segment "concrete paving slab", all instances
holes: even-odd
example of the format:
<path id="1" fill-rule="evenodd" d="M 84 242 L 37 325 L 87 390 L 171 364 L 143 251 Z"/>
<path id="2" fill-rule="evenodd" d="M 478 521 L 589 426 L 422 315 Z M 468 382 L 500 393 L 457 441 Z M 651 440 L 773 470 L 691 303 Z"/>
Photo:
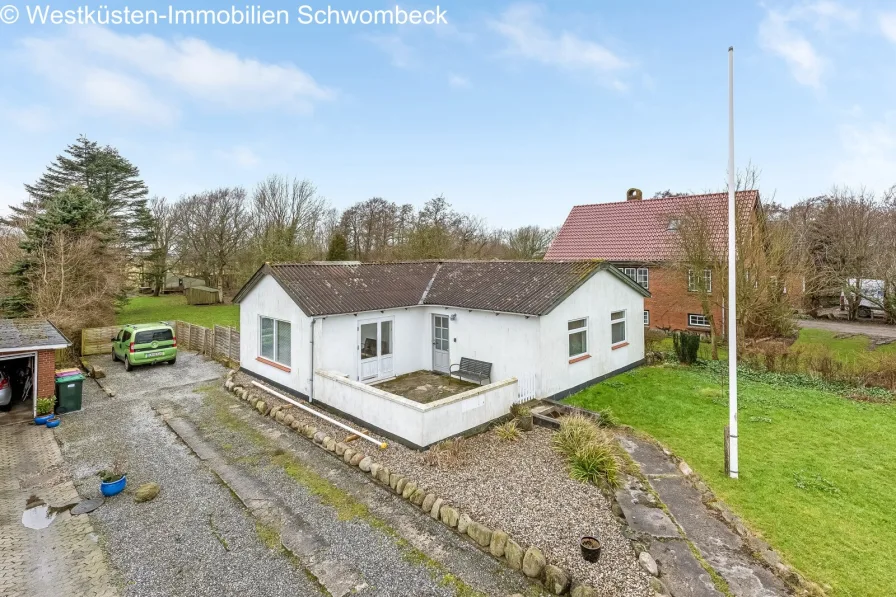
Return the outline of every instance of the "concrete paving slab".
<path id="1" fill-rule="evenodd" d="M 642 473 L 647 476 L 654 475 L 676 475 L 680 473 L 674 462 L 664 454 L 662 450 L 654 444 L 633 436 L 625 436 L 620 439 L 620 442 L 623 447 L 639 465 Z"/>
<path id="2" fill-rule="evenodd" d="M 711 577 L 694 556 L 686 542 L 680 539 L 665 541 L 654 541 L 648 551 L 654 558 L 659 566 L 662 580 L 675 597 L 724 597 L 723 593 L 716 589 Z"/>
<path id="3" fill-rule="evenodd" d="M 622 510 L 628 525 L 636 531 L 648 534 L 657 538 L 678 538 L 680 534 L 678 528 L 662 509 L 645 505 L 650 502 L 646 499 L 646 493 L 639 490 L 622 489 L 616 492 L 616 498 Z"/>

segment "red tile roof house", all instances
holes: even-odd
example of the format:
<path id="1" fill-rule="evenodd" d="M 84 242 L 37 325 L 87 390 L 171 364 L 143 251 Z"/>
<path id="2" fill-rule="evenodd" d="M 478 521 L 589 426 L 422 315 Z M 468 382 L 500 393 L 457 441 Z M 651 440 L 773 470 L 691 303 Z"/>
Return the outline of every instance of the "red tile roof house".
<path id="1" fill-rule="evenodd" d="M 677 224 L 681 216 L 696 209 L 706 214 L 712 226 L 713 240 L 721 250 L 727 243 L 727 193 L 667 197 L 643 200 L 640 189 L 629 189 L 626 201 L 574 206 L 546 255 L 544 260 L 601 259 L 610 262 L 652 293 L 645 301 L 644 326 L 652 328 L 695 331 L 708 334 L 709 326 L 693 283 L 689 284 L 691 274 L 676 266 L 678 239 Z M 736 200 L 742 219 L 752 221 L 761 207 L 758 191 L 741 191 L 736 193 Z M 718 333 L 724 333 L 723 294 L 721 286 L 727 282 L 707 272 L 716 308 L 714 314 Z"/>
<path id="2" fill-rule="evenodd" d="M 610 264 L 594 261 L 427 261 L 388 263 L 329 262 L 294 264 L 267 264 L 260 268 L 232 300 L 240 305 L 240 369 L 298 398 L 311 401 L 379 433 L 415 447 L 424 447 L 478 427 L 506 414 L 512 404 L 534 398 L 559 399 L 607 377 L 640 365 L 644 360 L 644 332 L 640 319 L 648 292 Z M 490 376 L 480 386 L 424 404 L 383 390 L 391 378 L 422 371 L 450 374 L 464 358 L 491 363 Z"/>

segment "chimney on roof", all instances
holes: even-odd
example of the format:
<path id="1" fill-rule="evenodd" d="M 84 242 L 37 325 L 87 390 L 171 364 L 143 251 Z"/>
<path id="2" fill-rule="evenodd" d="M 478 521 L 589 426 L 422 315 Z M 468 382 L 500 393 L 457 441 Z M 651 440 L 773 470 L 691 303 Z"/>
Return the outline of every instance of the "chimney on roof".
<path id="1" fill-rule="evenodd" d="M 638 201 L 642 200 L 642 191 L 637 188 L 630 188 L 627 192 L 627 201 Z"/>

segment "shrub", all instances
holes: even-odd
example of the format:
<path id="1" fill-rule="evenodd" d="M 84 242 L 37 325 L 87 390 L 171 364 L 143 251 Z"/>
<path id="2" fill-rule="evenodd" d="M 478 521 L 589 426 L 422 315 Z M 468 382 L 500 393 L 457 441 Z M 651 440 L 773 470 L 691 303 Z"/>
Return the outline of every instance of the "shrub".
<path id="1" fill-rule="evenodd" d="M 570 458 L 580 448 L 598 439 L 600 431 L 592 418 L 582 415 L 572 415 L 559 418 L 560 428 L 553 436 L 554 449 Z"/>
<path id="2" fill-rule="evenodd" d="M 510 414 L 515 418 L 519 418 L 531 416 L 531 409 L 523 404 L 513 404 L 510 408 Z"/>
<path id="3" fill-rule="evenodd" d="M 609 406 L 597 411 L 597 423 L 599 427 L 610 428 L 619 426 L 620 422 Z"/>
<path id="4" fill-rule="evenodd" d="M 615 488 L 619 486 L 619 472 L 621 467 L 612 438 L 601 437 L 601 439 L 591 441 L 578 449 L 573 455 L 569 457 L 570 474 L 573 479 L 583 482 L 598 484 L 604 480 L 610 487 Z"/>
<path id="5" fill-rule="evenodd" d="M 645 352 L 661 352 L 664 350 L 663 343 L 667 336 L 667 333 L 660 330 L 647 329 L 644 333 L 645 348 Z"/>
<path id="6" fill-rule="evenodd" d="M 446 468 L 456 466 L 462 463 L 466 455 L 466 447 L 464 437 L 456 437 L 456 438 L 445 440 L 433 446 L 423 454 L 423 462 L 429 466 L 444 467 Z"/>
<path id="7" fill-rule="evenodd" d="M 496 435 L 503 441 L 517 441 L 520 437 L 520 431 L 515 420 L 510 421 L 496 426 L 495 431 Z"/>
<path id="8" fill-rule="evenodd" d="M 675 332 L 673 335 L 673 345 L 675 353 L 681 363 L 688 364 L 692 364 L 696 363 L 700 345 L 700 335 L 686 332 Z"/>
<path id="9" fill-rule="evenodd" d="M 45 398 L 38 398 L 36 406 L 37 415 L 39 416 L 49 414 L 53 412 L 56 398 L 52 396 Z"/>

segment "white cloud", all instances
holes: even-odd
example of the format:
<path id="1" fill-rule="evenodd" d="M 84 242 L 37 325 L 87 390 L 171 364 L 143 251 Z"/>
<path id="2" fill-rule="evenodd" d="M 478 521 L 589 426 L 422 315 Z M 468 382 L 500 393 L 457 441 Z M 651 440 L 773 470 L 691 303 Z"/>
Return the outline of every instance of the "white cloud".
<path id="1" fill-rule="evenodd" d="M 414 50 L 397 35 L 367 35 L 363 38 L 371 43 L 390 57 L 391 63 L 395 67 L 404 69 L 413 67 L 415 63 Z"/>
<path id="2" fill-rule="evenodd" d="M 589 72 L 604 79 L 609 75 L 625 70 L 630 66 L 628 62 L 601 44 L 580 37 L 567 31 L 552 32 L 541 24 L 545 17 L 545 11 L 539 6 L 531 4 L 518 4 L 510 7 L 502 14 L 500 19 L 490 23 L 490 27 L 500 35 L 507 43 L 506 52 L 511 55 L 568 70 Z M 612 85 L 617 88 L 623 84 L 613 78 Z"/>
<path id="3" fill-rule="evenodd" d="M 847 124 L 841 127 L 840 134 L 845 156 L 835 169 L 836 181 L 851 185 L 863 185 L 878 191 L 888 188 L 896 182 L 896 112 L 890 112 L 880 121 Z"/>
<path id="4" fill-rule="evenodd" d="M 806 27 L 822 33 L 827 33 L 833 30 L 851 29 L 859 23 L 859 13 L 836 2 L 829 0 L 820 0 L 797 5 L 787 11 L 769 9 L 759 26 L 759 43 L 762 48 L 784 59 L 797 82 L 803 85 L 817 88 L 821 87 L 823 77 L 829 69 L 829 64 L 806 35 Z"/>
<path id="5" fill-rule="evenodd" d="M 69 28 L 63 36 L 48 38 L 27 37 L 20 42 L 17 58 L 33 72 L 74 95 L 84 103 L 86 108 L 96 108 L 153 123 L 168 123 L 177 119 L 182 101 L 187 98 L 232 111 L 252 111 L 277 107 L 306 113 L 312 110 L 314 103 L 331 99 L 334 92 L 321 86 L 309 75 L 292 64 L 273 64 L 243 57 L 196 38 L 169 40 L 151 35 L 126 35 L 101 27 Z"/>
<path id="6" fill-rule="evenodd" d="M 40 133 L 48 131 L 52 129 L 55 120 L 44 106 L 33 105 L 24 107 L 7 106 L 0 103 L 0 114 L 3 120 L 9 124 L 27 133 Z"/>
<path id="7" fill-rule="evenodd" d="M 227 161 L 241 168 L 251 168 L 261 163 L 261 158 L 251 149 L 245 146 L 236 146 L 228 150 L 223 150 L 219 152 L 220 156 Z"/>
<path id="8" fill-rule="evenodd" d="M 459 89 L 469 88 L 472 85 L 468 78 L 457 74 L 450 74 L 448 81 L 450 86 L 454 88 Z"/>
<path id="9" fill-rule="evenodd" d="M 879 23 L 882 33 L 892 42 L 896 43 L 896 12 L 889 13 L 883 13 L 879 15 Z"/>

